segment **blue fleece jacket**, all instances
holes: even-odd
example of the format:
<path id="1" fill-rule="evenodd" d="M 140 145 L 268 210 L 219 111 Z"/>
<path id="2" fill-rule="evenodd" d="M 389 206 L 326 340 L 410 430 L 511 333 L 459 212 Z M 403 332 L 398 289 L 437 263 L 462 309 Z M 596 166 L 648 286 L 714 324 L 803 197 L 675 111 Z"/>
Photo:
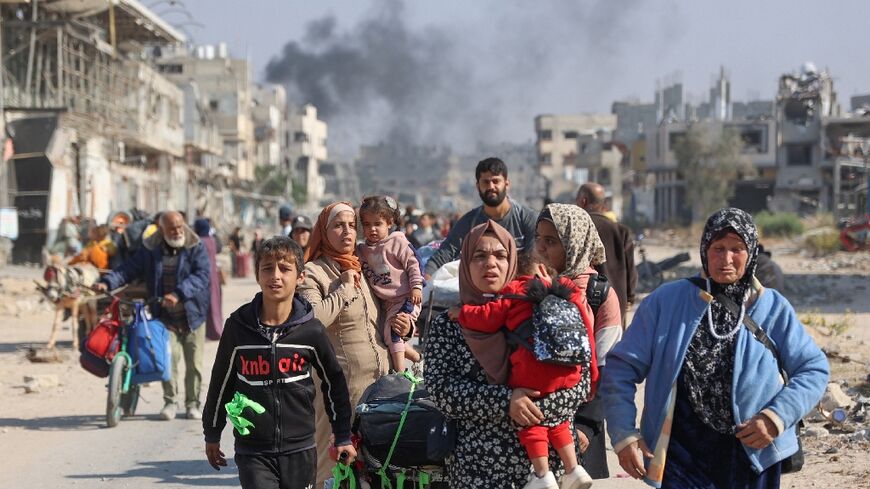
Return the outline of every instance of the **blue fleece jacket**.
<path id="1" fill-rule="evenodd" d="M 687 280 L 678 280 L 660 287 L 641 303 L 622 340 L 610 352 L 603 370 L 599 393 L 604 402 L 608 431 L 615 446 L 632 437 L 637 437 L 635 396 L 637 384 L 645 380 L 644 409 L 641 419 L 640 435 L 652 451 L 666 450 L 669 436 L 663 436 L 662 430 L 669 413 L 669 400 L 683 364 L 688 346 L 706 310 L 709 296 Z M 776 345 L 789 378 L 788 384 L 783 386 L 775 358 L 745 327 L 738 332 L 735 351 L 732 396 L 734 423 L 739 425 L 764 409 L 772 411 L 785 429 L 767 448 L 759 450 L 744 447 L 754 470 L 759 472 L 796 452 L 798 447 L 794 426 L 819 400 L 825 389 L 829 373 L 828 360 L 804 329 L 788 301 L 774 289 L 763 289 L 746 311 L 765 331 Z M 655 481 L 647 480 L 651 485 L 658 486 Z M 661 437 L 664 446 L 657 446 Z"/>
<path id="2" fill-rule="evenodd" d="M 122 264 L 100 279 L 111 290 L 119 287 L 143 277 L 150 297 L 161 297 L 173 291 L 184 304 L 189 327 L 193 330 L 204 324 L 210 300 L 210 278 L 211 266 L 204 245 L 190 228 L 185 227 L 185 243 L 179 252 L 176 276 L 176 289 L 172 291 L 163 291 L 163 232 L 158 231 L 145 240 L 137 252 Z M 160 305 L 156 304 L 151 310 L 157 318 L 161 314 Z"/>

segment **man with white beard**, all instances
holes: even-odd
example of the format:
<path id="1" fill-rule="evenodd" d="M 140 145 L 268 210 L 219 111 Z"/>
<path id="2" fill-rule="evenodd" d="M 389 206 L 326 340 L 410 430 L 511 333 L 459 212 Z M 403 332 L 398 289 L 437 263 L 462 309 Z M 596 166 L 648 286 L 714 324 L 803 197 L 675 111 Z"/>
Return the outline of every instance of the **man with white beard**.
<path id="1" fill-rule="evenodd" d="M 164 406 L 160 413 L 161 419 L 170 420 L 176 417 L 177 409 L 176 398 L 178 391 L 178 365 L 183 354 L 185 362 L 185 406 L 187 419 L 201 419 L 200 399 L 205 331 L 204 325 L 209 304 L 210 263 L 204 246 L 179 212 L 169 211 L 161 214 L 157 232 L 145 239 L 141 248 L 130 258 L 110 273 L 102 277 L 96 288 L 103 290 L 115 289 L 139 278 L 145 279 L 149 297 L 162 297 L 161 304 L 152 307 L 152 314 L 163 322 L 170 333 L 172 353 L 172 373 L 170 381 L 163 382 Z"/>

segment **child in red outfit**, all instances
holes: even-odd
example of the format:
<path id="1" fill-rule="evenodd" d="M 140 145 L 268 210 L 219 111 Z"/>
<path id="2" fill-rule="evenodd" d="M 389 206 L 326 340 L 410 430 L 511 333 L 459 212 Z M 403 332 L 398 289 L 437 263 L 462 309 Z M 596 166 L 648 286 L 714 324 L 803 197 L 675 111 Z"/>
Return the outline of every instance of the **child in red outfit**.
<path id="1" fill-rule="evenodd" d="M 532 280 L 541 280 L 549 287 L 548 274 L 544 273 L 541 279 L 534 274 L 543 267 L 529 256 L 523 256 L 520 261 L 518 273 L 522 274 L 502 288 L 497 299 L 482 305 L 463 305 L 460 310 L 452 309 L 449 314 L 457 318 L 462 327 L 485 333 L 498 333 L 503 326 L 512 332 L 532 317 L 534 305 L 532 301 L 514 298 L 518 296 L 525 296 L 527 284 Z M 523 428 L 518 433 L 519 438 L 534 466 L 537 482 L 534 477 L 526 487 L 552 487 L 543 480 L 554 477 L 549 473 L 548 448 L 552 445 L 565 465 L 566 474 L 562 482 L 562 488 L 588 488 L 593 480 L 577 462 L 574 440 L 569 419 L 553 427 L 540 425 Z M 527 388 L 536 390 L 543 396 L 562 389 L 575 387 L 581 381 L 581 366 L 568 366 L 539 362 L 528 348 L 515 348 L 510 357 L 511 370 L 507 385 L 512 388 Z M 594 352 L 593 313 L 583 293 L 570 279 L 559 277 L 558 282 L 573 291 L 569 300 L 577 306 L 588 334 L 592 356 L 590 364 L 591 384 L 595 385 L 598 378 L 597 363 Z"/>

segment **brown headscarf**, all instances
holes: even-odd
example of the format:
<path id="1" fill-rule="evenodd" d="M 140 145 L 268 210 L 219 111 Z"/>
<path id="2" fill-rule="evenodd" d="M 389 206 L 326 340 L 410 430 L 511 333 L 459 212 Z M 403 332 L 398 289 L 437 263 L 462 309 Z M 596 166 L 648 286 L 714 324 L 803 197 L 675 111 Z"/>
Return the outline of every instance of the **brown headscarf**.
<path id="1" fill-rule="evenodd" d="M 470 268 L 470 261 L 482 237 L 487 233 L 491 233 L 506 249 L 508 253 L 508 267 L 505 284 L 514 278 L 517 266 L 517 257 L 516 244 L 512 235 L 501 226 L 492 220 L 473 227 L 462 243 L 459 272 L 460 298 L 463 304 L 481 305 L 493 299 L 476 287 L 471 279 Z M 506 384 L 509 372 L 509 356 L 510 352 L 504 333 L 483 333 L 463 328 L 461 332 L 470 350 L 485 372 L 490 383 L 495 384 Z"/>
<path id="2" fill-rule="evenodd" d="M 305 262 L 313 261 L 321 256 L 325 256 L 335 261 L 339 266 L 340 271 L 353 270 L 361 274 L 361 265 L 357 256 L 352 252 L 348 254 L 337 251 L 328 240 L 327 236 L 327 232 L 332 222 L 340 212 L 349 211 L 355 214 L 354 210 L 351 204 L 347 202 L 337 202 L 327 206 L 322 210 L 312 231 L 309 245 L 306 250 L 305 255 Z"/>

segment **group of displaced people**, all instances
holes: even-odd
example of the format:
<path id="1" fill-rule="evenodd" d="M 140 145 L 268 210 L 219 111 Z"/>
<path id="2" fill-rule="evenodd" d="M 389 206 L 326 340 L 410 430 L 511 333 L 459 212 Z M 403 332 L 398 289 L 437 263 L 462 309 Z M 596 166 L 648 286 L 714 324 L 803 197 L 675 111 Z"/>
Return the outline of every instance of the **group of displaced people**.
<path id="1" fill-rule="evenodd" d="M 447 481 L 452 488 L 587 488 L 594 478 L 607 477 L 602 418 L 625 472 L 658 488 L 777 488 L 785 460 L 797 452 L 796 423 L 819 401 L 829 376 L 826 358 L 805 331 L 787 300 L 776 290 L 763 288 L 754 277 L 758 253 L 758 233 L 748 213 L 732 208 L 720 210 L 708 218 L 699 246 L 703 272 L 693 280 L 679 280 L 663 285 L 642 301 L 623 335 L 625 305 L 613 287 L 593 308 L 586 291 L 609 258 L 591 215 L 576 205 L 548 204 L 539 214 L 506 197 L 510 184 L 505 163 L 491 157 L 479 163 L 475 177 L 483 205 L 462 216 L 422 272 L 404 233 L 395 231 L 397 204 L 389 197 L 372 197 L 359 205 L 339 201 L 325 207 L 311 227 L 306 248 L 285 235 L 265 240 L 256 250 L 254 272 L 261 292 L 227 319 L 211 378 L 203 419 L 207 459 L 216 470 L 227 464 L 219 442 L 227 420 L 224 405 L 259 406 L 242 420 L 234 410 L 235 460 L 243 487 L 322 487 L 337 459 L 352 461 L 356 456 L 350 433 L 352 410 L 367 387 L 414 356 L 405 344 L 419 309 L 421 284 L 440 266 L 458 257 L 461 306 L 436 316 L 428 327 L 423 356 L 426 387 L 439 409 L 457 424 L 456 445 L 446 462 Z M 532 309 L 518 294 L 537 281 L 551 288 L 562 286 L 571 305 L 560 318 L 580 324 L 581 365 L 557 366 L 541 363 L 525 348 L 512 348 L 502 330 L 512 330 L 529 318 Z M 636 385 L 646 381 L 643 416 L 637 426 Z M 749 332 L 756 323 L 763 335 Z"/>

